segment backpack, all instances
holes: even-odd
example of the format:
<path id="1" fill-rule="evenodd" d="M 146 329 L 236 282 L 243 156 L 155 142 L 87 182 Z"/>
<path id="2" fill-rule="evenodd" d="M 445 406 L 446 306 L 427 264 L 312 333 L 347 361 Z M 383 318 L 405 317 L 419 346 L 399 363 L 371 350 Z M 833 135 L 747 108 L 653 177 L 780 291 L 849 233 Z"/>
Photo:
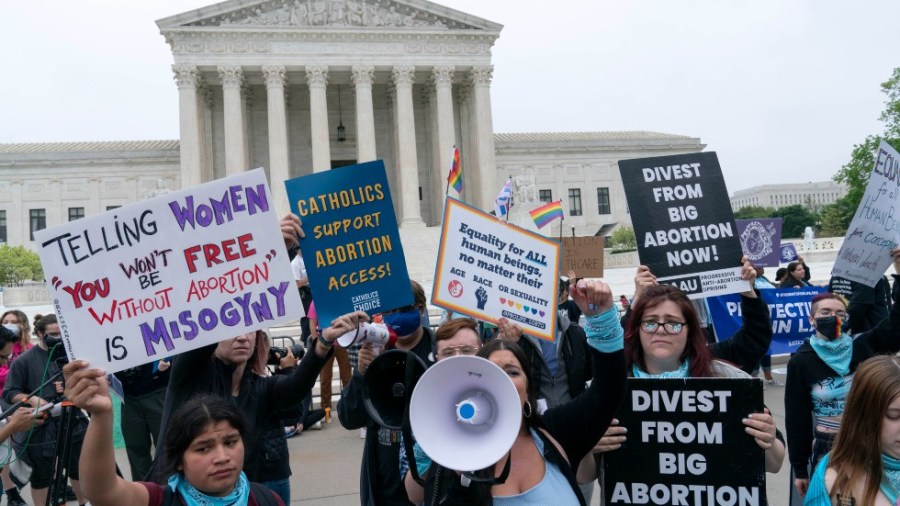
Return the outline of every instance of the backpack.
<path id="1" fill-rule="evenodd" d="M 250 497 L 256 500 L 257 504 L 260 506 L 276 506 L 279 504 L 274 497 L 275 493 L 260 483 L 255 482 L 251 482 Z M 164 486 L 164 493 L 162 502 L 162 506 L 172 506 L 176 505 L 176 493 L 168 486 Z"/>

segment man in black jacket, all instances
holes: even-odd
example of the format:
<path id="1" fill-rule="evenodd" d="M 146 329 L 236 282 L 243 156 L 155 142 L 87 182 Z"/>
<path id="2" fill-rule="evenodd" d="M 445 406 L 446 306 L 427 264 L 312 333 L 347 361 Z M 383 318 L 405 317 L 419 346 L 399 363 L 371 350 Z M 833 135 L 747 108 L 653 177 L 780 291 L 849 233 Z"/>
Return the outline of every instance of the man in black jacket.
<path id="1" fill-rule="evenodd" d="M 360 504 L 364 506 L 411 506 L 400 472 L 400 445 L 401 431 L 380 426 L 370 417 L 363 404 L 363 395 L 364 376 L 369 365 L 377 355 L 370 342 L 366 343 L 359 351 L 357 368 L 354 372 L 349 384 L 343 391 L 337 407 L 341 424 L 348 430 L 367 428 L 360 475 Z M 426 327 L 424 313 L 428 310 L 424 291 L 418 283 L 412 281 L 414 305 L 400 308 L 384 314 L 384 320 L 397 334 L 396 349 L 404 350 L 415 354 L 427 365 L 434 363 L 434 337 L 432 331 Z"/>

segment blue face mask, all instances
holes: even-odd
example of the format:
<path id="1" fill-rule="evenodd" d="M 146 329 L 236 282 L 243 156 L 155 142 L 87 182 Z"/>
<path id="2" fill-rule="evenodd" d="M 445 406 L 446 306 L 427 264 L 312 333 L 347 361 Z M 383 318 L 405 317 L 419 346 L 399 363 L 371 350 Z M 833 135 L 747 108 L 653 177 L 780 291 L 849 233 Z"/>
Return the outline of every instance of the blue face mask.
<path id="1" fill-rule="evenodd" d="M 421 325 L 421 314 L 417 308 L 412 308 L 405 311 L 383 315 L 384 323 L 394 330 L 398 336 L 407 336 L 414 333 Z"/>

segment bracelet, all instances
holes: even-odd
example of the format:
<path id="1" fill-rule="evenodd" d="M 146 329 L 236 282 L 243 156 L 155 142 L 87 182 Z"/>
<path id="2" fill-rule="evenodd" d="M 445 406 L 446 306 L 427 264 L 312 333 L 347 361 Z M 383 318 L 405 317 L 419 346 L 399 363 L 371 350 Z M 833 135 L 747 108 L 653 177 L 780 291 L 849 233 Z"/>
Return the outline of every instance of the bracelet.
<path id="1" fill-rule="evenodd" d="M 334 341 L 329 341 L 323 338 L 321 334 L 315 339 L 326 349 L 330 349 L 334 346 Z"/>

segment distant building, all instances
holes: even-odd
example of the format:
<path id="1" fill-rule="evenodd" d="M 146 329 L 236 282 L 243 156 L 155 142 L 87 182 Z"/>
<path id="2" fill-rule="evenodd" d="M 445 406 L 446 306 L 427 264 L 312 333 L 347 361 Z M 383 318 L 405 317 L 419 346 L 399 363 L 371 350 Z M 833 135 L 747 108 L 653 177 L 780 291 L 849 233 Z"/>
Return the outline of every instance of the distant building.
<path id="1" fill-rule="evenodd" d="M 734 192 L 730 199 L 732 209 L 736 211 L 744 207 L 756 206 L 763 207 L 780 208 L 795 205 L 800 205 L 815 212 L 824 206 L 836 202 L 847 193 L 847 187 L 834 181 L 824 181 L 820 182 L 762 185 Z"/>

